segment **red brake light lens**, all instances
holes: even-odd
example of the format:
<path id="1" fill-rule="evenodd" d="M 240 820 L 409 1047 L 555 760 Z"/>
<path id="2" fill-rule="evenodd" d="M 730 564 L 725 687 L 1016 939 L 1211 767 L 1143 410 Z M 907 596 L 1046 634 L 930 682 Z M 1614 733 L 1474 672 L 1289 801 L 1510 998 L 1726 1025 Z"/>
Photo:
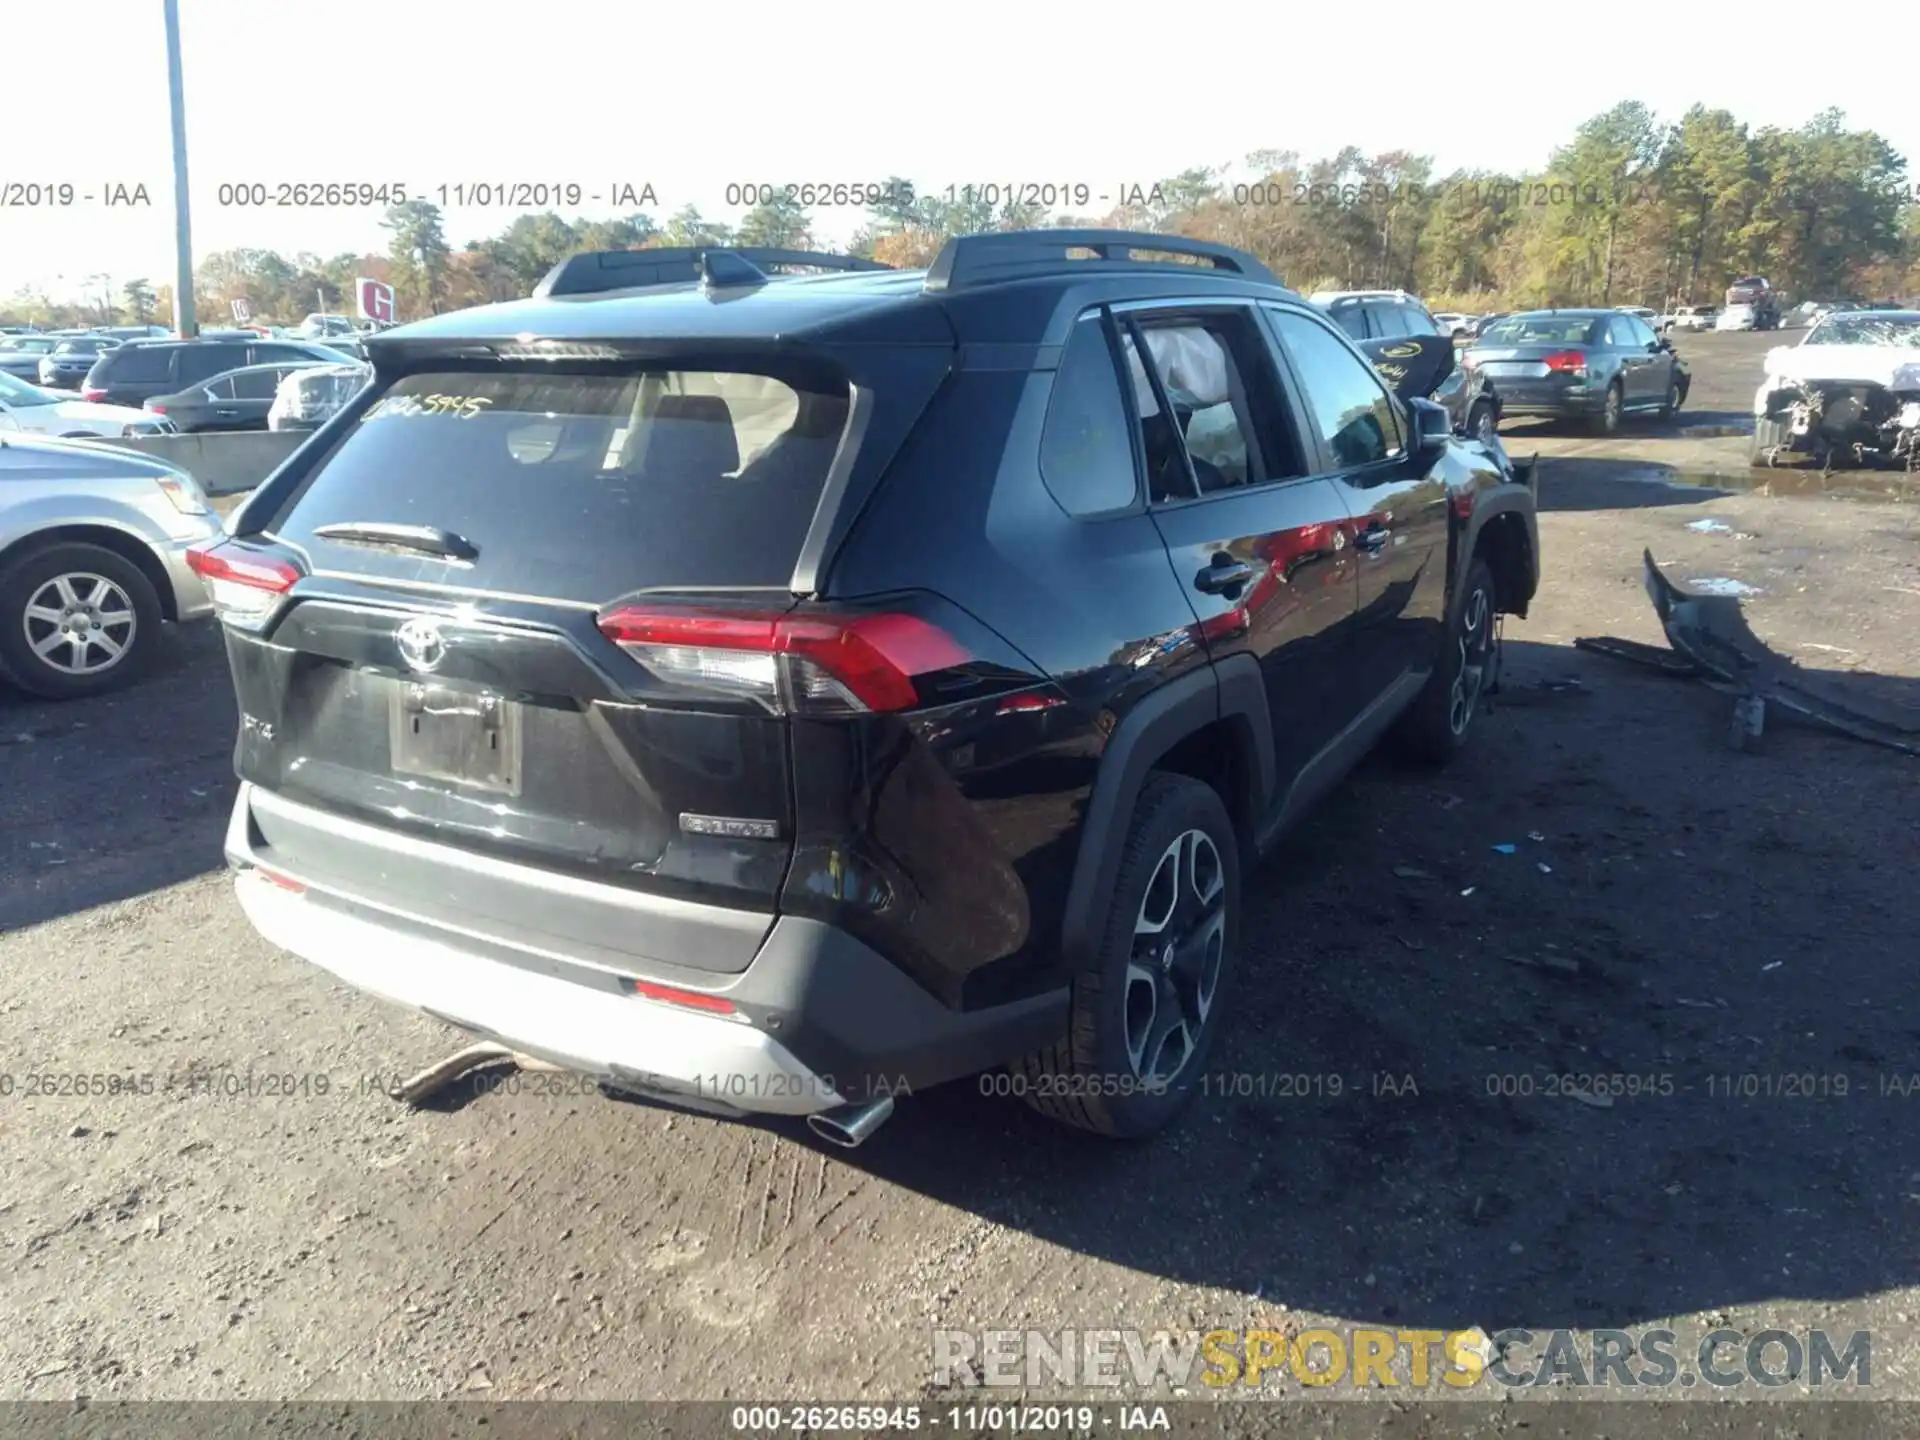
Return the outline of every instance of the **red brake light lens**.
<path id="1" fill-rule="evenodd" d="M 250 552 L 229 540 L 191 546 L 186 557 L 190 569 L 201 578 L 222 621 L 251 630 L 259 628 L 277 610 L 286 592 L 301 578 L 301 571 L 292 563 L 271 556 Z"/>
<path id="2" fill-rule="evenodd" d="M 97 403 L 105 401 L 107 397 L 107 390 L 97 387 L 84 387 L 81 392 L 82 400 L 91 403 Z"/>
<path id="3" fill-rule="evenodd" d="M 1587 366 L 1587 358 L 1583 351 L 1569 350 L 1551 354 L 1546 357 L 1544 362 L 1550 372 L 1577 374 L 1585 373 Z"/>
<path id="4" fill-rule="evenodd" d="M 661 679 L 756 701 L 774 713 L 845 714 L 907 710 L 920 704 L 915 677 L 965 664 L 973 657 L 938 626 L 902 612 L 847 615 L 726 611 L 651 607 L 621 607 L 599 618 L 600 630 Z"/>

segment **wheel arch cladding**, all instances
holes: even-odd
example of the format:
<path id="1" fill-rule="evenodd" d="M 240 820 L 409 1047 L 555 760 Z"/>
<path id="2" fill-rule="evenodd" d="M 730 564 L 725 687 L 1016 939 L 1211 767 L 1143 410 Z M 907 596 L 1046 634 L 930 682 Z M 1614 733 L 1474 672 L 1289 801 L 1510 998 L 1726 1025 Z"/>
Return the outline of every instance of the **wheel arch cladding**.
<path id="1" fill-rule="evenodd" d="M 1518 513 L 1510 511 L 1489 516 L 1476 537 L 1472 555 L 1486 560 L 1493 574 L 1497 610 L 1524 618 L 1531 600 L 1532 570 L 1531 540 L 1524 522 Z"/>
<path id="2" fill-rule="evenodd" d="M 171 581 L 162 563 L 147 544 L 137 537 L 112 527 L 81 524 L 59 526 L 26 535 L 0 553 L 0 574 L 4 574 L 33 555 L 45 550 L 67 544 L 90 544 L 112 552 L 135 567 L 155 590 L 163 620 L 177 621 L 177 604 Z"/>
<path id="3" fill-rule="evenodd" d="M 1155 771 L 1179 772 L 1207 783 L 1219 793 L 1244 847 L 1251 845 L 1253 833 L 1274 794 L 1275 772 L 1273 740 L 1264 684 L 1256 660 L 1243 654 L 1185 674 L 1141 698 L 1114 729 L 1103 752 L 1096 780 L 1078 826 L 1078 847 L 1062 924 L 1062 950 L 1070 965 L 1083 964 L 1098 946 L 1102 919 L 1111 900 L 1126 839 L 1141 790 Z"/>

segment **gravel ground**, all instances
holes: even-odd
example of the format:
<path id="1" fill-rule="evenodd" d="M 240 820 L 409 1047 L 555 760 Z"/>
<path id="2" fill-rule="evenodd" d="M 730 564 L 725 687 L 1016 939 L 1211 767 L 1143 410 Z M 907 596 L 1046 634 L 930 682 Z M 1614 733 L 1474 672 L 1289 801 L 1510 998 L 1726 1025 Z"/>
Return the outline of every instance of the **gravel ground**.
<path id="1" fill-rule="evenodd" d="M 1543 437 L 1545 588 L 1530 619 L 1508 625 L 1506 683 L 1468 755 L 1438 778 L 1372 761 L 1252 879 L 1237 1020 L 1213 1060 L 1219 1079 L 1174 1132 L 1134 1148 L 1078 1139 L 969 1084 L 916 1097 L 861 1151 L 825 1154 L 800 1130 L 725 1123 L 520 1082 L 409 1112 L 358 1082 L 438 1059 L 451 1034 L 341 990 L 253 937 L 219 869 L 234 711 L 215 635 L 181 635 L 162 674 L 128 695 L 57 708 L 0 696 L 0 1066 L 15 1079 L 0 1108 L 7 1168 L 0 1201 L 0 1399 L 929 1397 L 933 1328 L 987 1328 L 1627 1327 L 1872 1330 L 1877 1393 L 1917 1396 L 1911 1324 L 1920 1302 L 1920 1001 L 1914 991 L 1920 760 L 1809 730 L 1771 728 L 1758 755 L 1728 749 L 1724 696 L 1570 648 L 1576 633 L 1661 639 L 1638 572 L 1645 546 L 1678 578 L 1741 580 L 1758 633 L 1847 690 L 1920 705 L 1920 548 L 1915 506 L 1648 484 L 1648 464 L 1692 475 L 1688 436 L 1648 434 L 1618 445 L 1668 447 L 1664 461 L 1595 453 L 1573 438 Z M 1695 364 L 1697 409 L 1756 383 L 1754 336 L 1682 339 Z M 26 1096 L 34 1074 L 136 1077 L 132 1094 Z M 1642 1092 L 1599 1105 L 1548 1093 L 1557 1074 L 1631 1077 Z M 293 1077 L 293 1095 L 234 1093 L 247 1073 Z"/>

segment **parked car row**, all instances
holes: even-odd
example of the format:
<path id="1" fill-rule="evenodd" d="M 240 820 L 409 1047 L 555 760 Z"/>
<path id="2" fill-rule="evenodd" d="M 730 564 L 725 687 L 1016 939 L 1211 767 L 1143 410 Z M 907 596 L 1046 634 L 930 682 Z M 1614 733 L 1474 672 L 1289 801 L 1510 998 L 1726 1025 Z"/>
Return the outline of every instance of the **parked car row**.
<path id="1" fill-rule="evenodd" d="M 346 352 L 314 342 L 263 340 L 249 332 L 217 338 L 131 342 L 104 353 L 87 372 L 81 392 L 84 399 L 137 407 L 178 397 L 183 407 L 195 405 L 192 395 L 234 371 L 261 366 L 315 364 L 338 365 L 348 358 Z M 204 396 L 208 418 L 218 400 L 236 398 L 223 383 L 222 394 Z"/>

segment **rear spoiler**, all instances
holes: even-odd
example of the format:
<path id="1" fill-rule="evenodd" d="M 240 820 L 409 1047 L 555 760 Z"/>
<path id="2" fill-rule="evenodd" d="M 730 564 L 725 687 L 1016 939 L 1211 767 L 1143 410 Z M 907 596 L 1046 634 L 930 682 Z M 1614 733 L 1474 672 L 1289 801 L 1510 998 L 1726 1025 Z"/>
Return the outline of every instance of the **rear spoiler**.
<path id="1" fill-rule="evenodd" d="M 699 281 L 712 285 L 752 285 L 766 282 L 772 271 L 795 269 L 842 271 L 888 271 L 895 267 L 861 257 L 762 247 L 713 246 L 586 252 L 561 260 L 535 287 L 532 298 L 585 294 Z"/>

